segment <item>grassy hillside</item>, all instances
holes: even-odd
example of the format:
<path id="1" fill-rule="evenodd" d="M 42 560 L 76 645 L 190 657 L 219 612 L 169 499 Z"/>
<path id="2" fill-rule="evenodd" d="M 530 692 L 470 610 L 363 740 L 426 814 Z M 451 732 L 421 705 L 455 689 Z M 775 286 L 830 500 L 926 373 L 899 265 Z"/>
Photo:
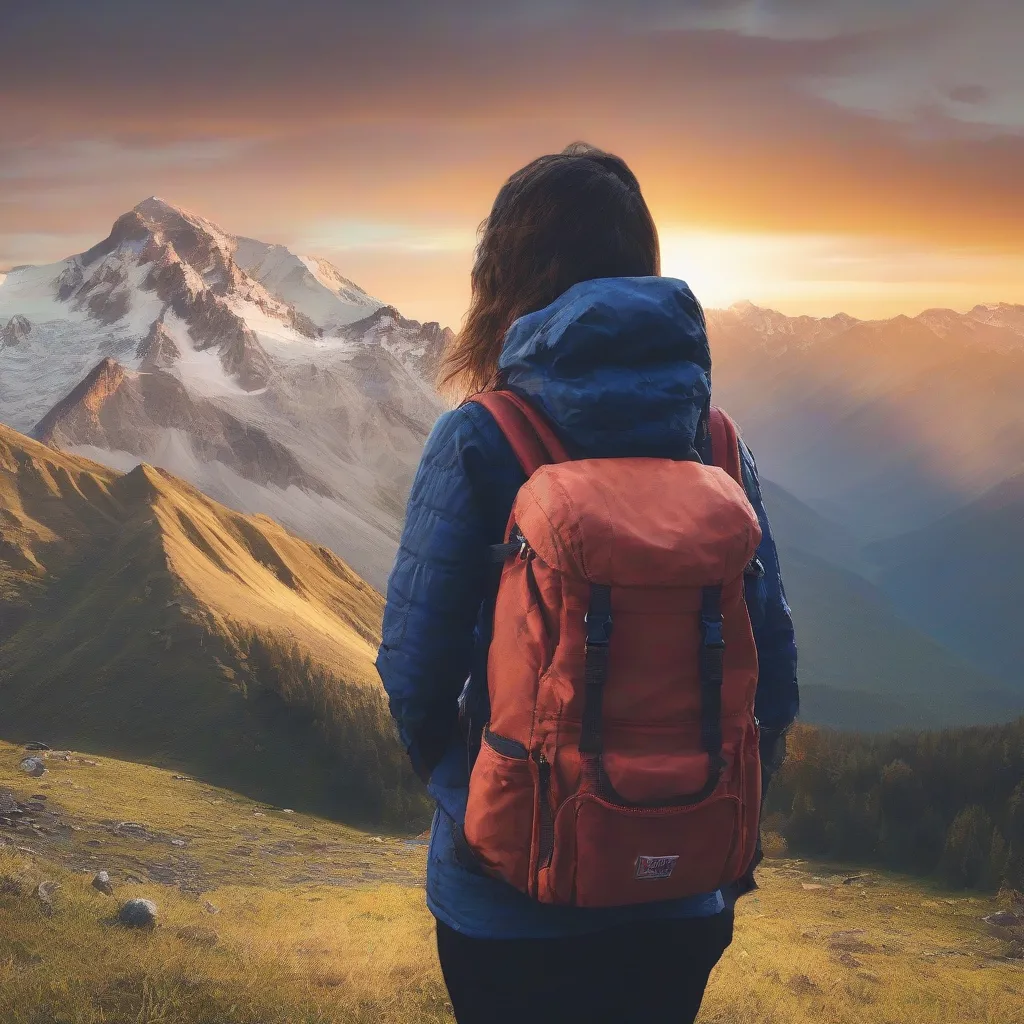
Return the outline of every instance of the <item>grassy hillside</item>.
<path id="1" fill-rule="evenodd" d="M 51 449 L 0 426 L 0 729 L 4 738 L 84 747 L 105 753 L 183 769 L 250 794 L 296 806 L 328 808 L 366 818 L 422 816 L 425 800 L 398 747 L 373 664 L 382 598 L 327 549 L 298 540 L 266 517 L 234 513 L 172 476 L 144 465 L 125 475 Z"/>
<path id="2" fill-rule="evenodd" d="M 451 1024 L 433 945 L 432 923 L 423 901 L 424 846 L 386 834 L 375 836 L 311 816 L 284 812 L 166 771 L 89 754 L 50 754 L 45 776 L 31 780 L 16 769 L 23 751 L 0 741 L 0 789 L 12 789 L 18 800 L 47 808 L 22 815 L 16 828 L 0 826 L 0 1019 L 9 1024 L 63 1021 L 79 1024 L 370 1024 Z M 1024 1018 L 1022 963 L 1008 958 L 1010 943 L 980 922 L 1000 904 L 975 894 L 951 893 L 883 872 L 867 875 L 799 860 L 775 860 L 758 873 L 762 889 L 739 903 L 735 941 L 712 980 L 701 1019 L 704 1024 L 857 1024 L 865 1020 L 886 1024 L 1019 1024 Z M 158 904 L 158 926 L 151 932 L 128 931 L 110 923 L 122 902 L 146 897 Z M 48 915 L 34 890 L 43 881 L 59 882 Z M 99 869 L 110 872 L 114 895 L 101 895 L 89 883 Z M 116 827 L 126 820 L 143 830 Z"/>

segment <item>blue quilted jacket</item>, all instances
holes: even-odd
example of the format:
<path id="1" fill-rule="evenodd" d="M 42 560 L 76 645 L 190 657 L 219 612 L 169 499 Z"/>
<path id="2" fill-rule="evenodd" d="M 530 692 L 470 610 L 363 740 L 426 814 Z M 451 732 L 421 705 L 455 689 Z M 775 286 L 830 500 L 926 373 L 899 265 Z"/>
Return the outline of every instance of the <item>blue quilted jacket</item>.
<path id="1" fill-rule="evenodd" d="M 484 408 L 470 403 L 441 416 L 430 435 L 411 491 L 400 549 L 389 580 L 378 667 L 399 732 L 415 768 L 437 803 L 428 855 L 427 902 L 435 917 L 470 936 L 520 938 L 570 935 L 652 917 L 710 916 L 753 885 L 752 873 L 732 891 L 628 908 L 589 909 L 543 906 L 504 883 L 481 874 L 460 850 L 457 831 L 464 819 L 470 768 L 488 712 L 486 661 L 500 567 L 488 563 L 487 547 L 501 542 L 515 496 L 525 477 L 497 425 Z M 711 368 L 703 312 L 685 283 L 672 278 L 603 278 L 572 287 L 547 308 L 517 320 L 506 336 L 499 364 L 507 385 L 540 404 L 574 457 L 686 457 L 694 447 L 709 462 L 704 425 L 711 392 Z M 745 487 L 764 530 L 758 555 L 766 573 L 747 582 L 747 599 L 761 665 L 755 707 L 762 731 L 762 760 L 767 780 L 783 754 L 785 732 L 799 711 L 794 632 L 752 455 L 741 445 Z"/>

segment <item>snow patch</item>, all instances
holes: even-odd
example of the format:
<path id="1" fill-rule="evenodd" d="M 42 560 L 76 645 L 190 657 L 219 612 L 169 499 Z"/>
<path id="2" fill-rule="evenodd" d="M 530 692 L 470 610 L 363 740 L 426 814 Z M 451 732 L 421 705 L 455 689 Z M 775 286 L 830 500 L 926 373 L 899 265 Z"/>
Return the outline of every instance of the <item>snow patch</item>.
<path id="1" fill-rule="evenodd" d="M 224 368 L 216 347 L 197 349 L 185 321 L 169 310 L 164 315 L 163 325 L 168 335 L 178 348 L 180 355 L 170 370 L 191 391 L 205 397 L 230 396 L 234 397 L 259 395 L 265 392 L 266 388 L 247 392 Z"/>
<path id="2" fill-rule="evenodd" d="M 295 254 L 282 245 L 273 245 L 244 237 L 237 237 L 234 256 L 236 263 L 275 297 L 311 319 L 316 325 L 327 330 L 363 319 L 382 305 L 343 276 L 327 261 Z"/>

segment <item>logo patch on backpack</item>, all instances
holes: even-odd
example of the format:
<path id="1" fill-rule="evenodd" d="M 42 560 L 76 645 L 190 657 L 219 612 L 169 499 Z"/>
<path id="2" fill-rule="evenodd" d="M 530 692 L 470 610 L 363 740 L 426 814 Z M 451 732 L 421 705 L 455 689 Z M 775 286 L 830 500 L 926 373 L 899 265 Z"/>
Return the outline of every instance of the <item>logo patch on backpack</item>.
<path id="1" fill-rule="evenodd" d="M 635 878 L 643 880 L 656 879 L 665 879 L 671 876 L 679 857 L 675 856 L 638 856 L 636 863 Z"/>

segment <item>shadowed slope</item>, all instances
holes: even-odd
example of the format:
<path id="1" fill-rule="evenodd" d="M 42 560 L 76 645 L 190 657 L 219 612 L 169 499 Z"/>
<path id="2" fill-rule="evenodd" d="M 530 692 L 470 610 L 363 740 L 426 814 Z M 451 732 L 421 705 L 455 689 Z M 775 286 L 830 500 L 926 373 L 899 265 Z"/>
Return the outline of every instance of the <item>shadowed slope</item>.
<path id="1" fill-rule="evenodd" d="M 419 809 L 420 791 L 404 765 L 373 666 L 382 598 L 330 552 L 297 539 L 266 517 L 233 513 L 176 478 L 143 464 L 126 475 L 50 449 L 0 426 L 0 644 L 0 690 L 5 738 L 46 738 L 52 743 L 84 746 L 153 763 L 180 765 L 220 783 L 297 805 L 329 806 L 365 817 L 400 816 Z"/>

